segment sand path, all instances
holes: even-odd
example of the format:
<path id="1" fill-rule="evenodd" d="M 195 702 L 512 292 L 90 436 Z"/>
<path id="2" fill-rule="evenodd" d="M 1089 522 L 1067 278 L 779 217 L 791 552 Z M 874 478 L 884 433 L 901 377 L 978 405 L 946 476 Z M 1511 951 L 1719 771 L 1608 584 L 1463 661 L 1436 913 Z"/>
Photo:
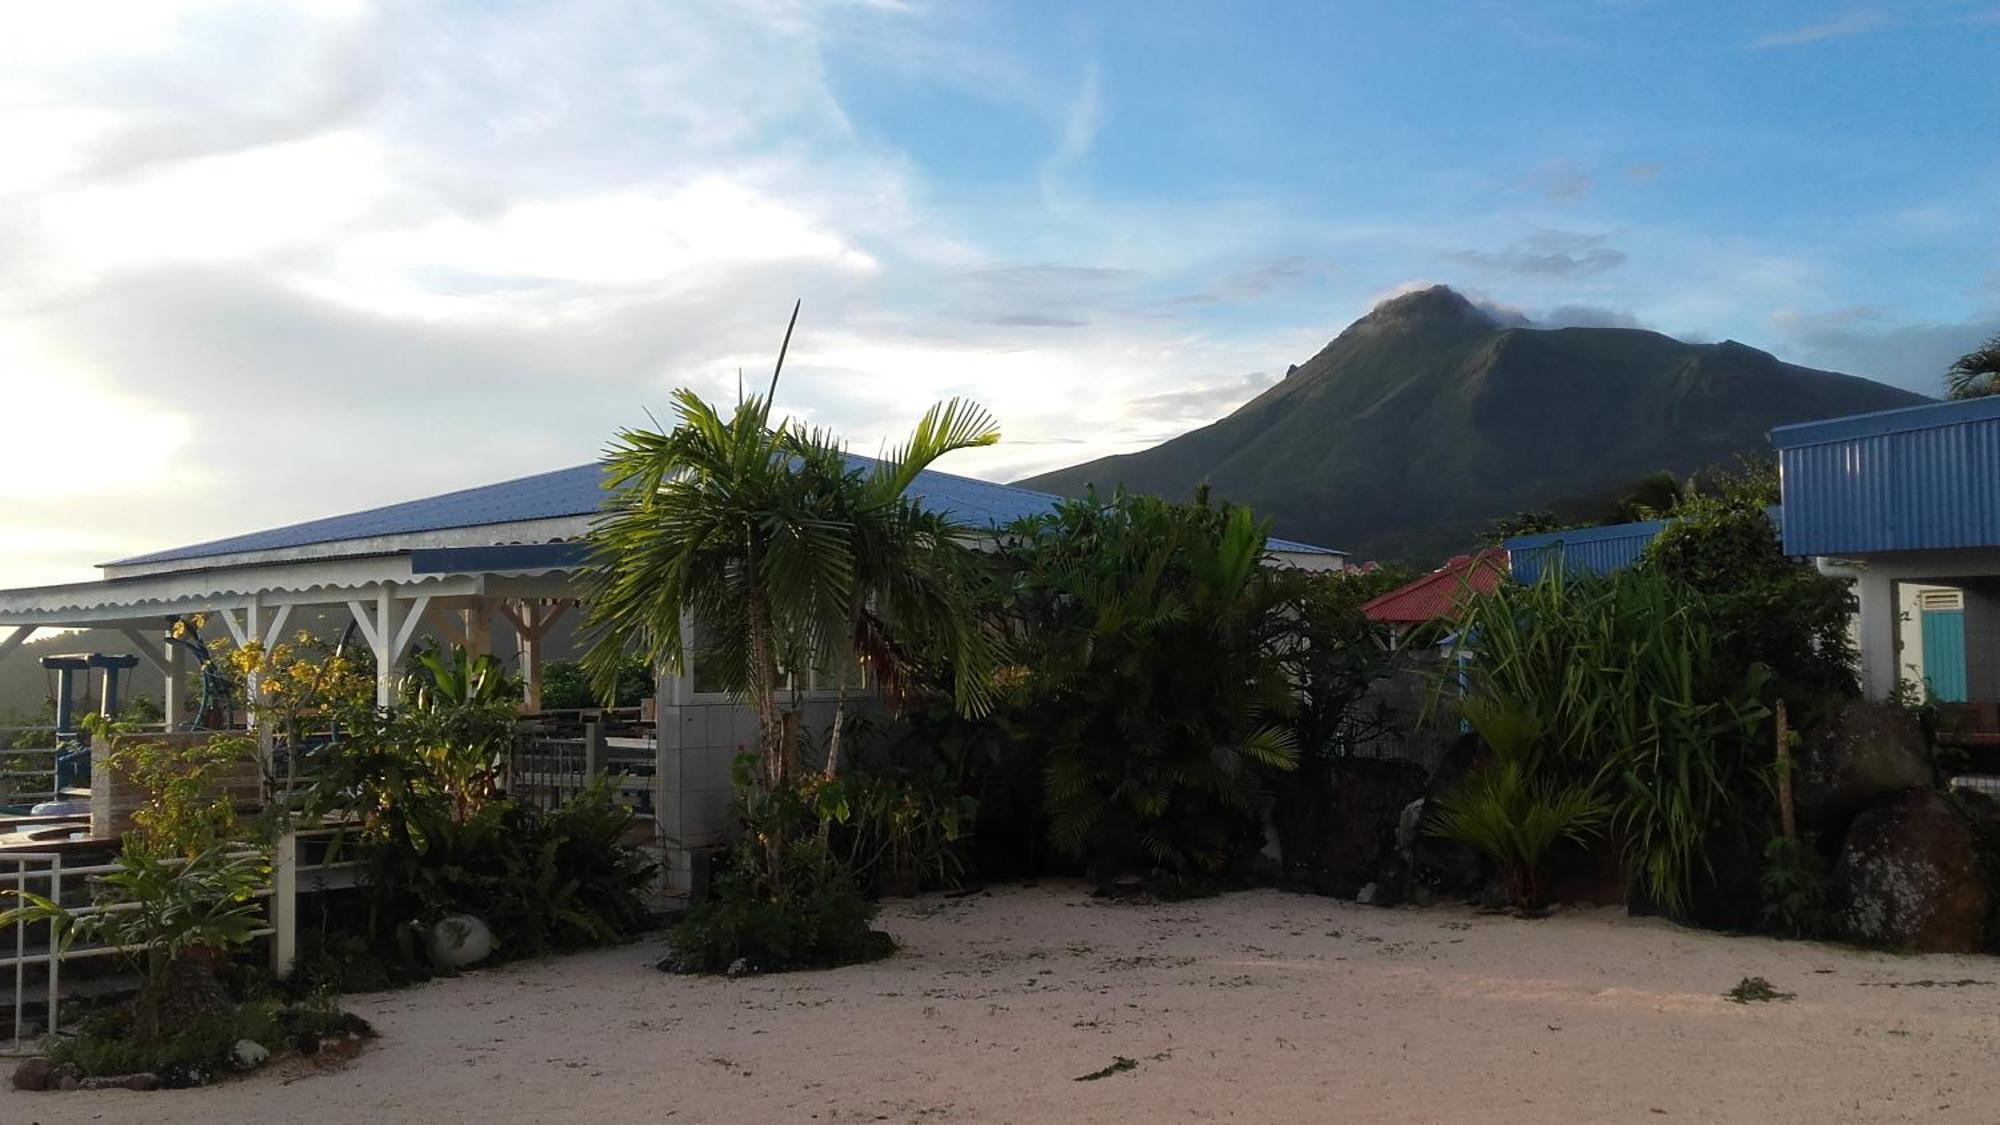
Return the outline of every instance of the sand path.
<path id="1" fill-rule="evenodd" d="M 0 1094 L 0 1123 L 460 1122 L 991 1121 L 2000 1121 L 2000 959 L 1898 956 L 1690 931 L 1609 911 L 1571 911 L 1537 923 L 1455 909 L 1384 910 L 1266 890 L 1174 905 L 1094 902 L 1073 885 L 1046 885 L 893 904 L 882 915 L 905 949 L 879 965 L 736 981 L 678 978 L 651 970 L 651 944 L 503 968 L 351 1002 L 383 1032 L 378 1044 L 342 1067 L 271 1073 L 209 1089 L 158 1094 Z M 1719 994 L 1751 974 L 1798 995 L 1793 1001 L 1739 1006 Z M 1132 1064 L 1093 1081 L 1077 1079 L 1123 1060 Z"/>

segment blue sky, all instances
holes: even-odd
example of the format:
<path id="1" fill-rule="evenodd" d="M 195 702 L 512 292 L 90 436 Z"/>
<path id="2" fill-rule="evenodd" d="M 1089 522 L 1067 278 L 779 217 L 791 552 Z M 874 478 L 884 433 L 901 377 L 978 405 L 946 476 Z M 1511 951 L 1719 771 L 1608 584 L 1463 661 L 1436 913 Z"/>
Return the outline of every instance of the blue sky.
<path id="1" fill-rule="evenodd" d="M 1008 4 L 897 2 L 290 4 L 191 1 L 36 6 L 15 14 L 0 68 L 0 386 L 17 416 L 64 421 L 19 429 L 0 455 L 0 584 L 86 579 L 94 561 L 581 462 L 678 384 L 733 395 L 737 370 L 766 371 L 792 299 L 806 302 L 781 405 L 874 450 L 939 397 L 965 393 L 995 411 L 1007 440 L 954 466 L 996 480 L 1151 444 L 1226 413 L 1389 294 L 1439 281 L 1547 324 L 1634 324 L 1697 340 L 1737 339 L 1787 358 L 1931 391 L 1944 364 L 2000 327 L 2000 3 L 1984 0 L 1861 5 L 1598 2 L 1518 4 Z M 119 456 L 75 459 L 76 428 Z"/>

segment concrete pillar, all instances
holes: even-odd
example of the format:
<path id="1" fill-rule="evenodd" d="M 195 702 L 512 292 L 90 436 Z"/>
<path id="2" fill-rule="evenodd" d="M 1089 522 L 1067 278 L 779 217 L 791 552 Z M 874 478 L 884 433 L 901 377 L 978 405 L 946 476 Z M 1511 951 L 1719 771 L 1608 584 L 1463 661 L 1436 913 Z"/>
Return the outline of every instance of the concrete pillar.
<path id="1" fill-rule="evenodd" d="M 1976 702 L 2000 702 L 2000 583 L 1992 579 L 1967 580 L 1963 585 L 1967 688 L 1967 699 Z"/>
<path id="2" fill-rule="evenodd" d="M 1856 639 L 1860 652 L 1862 689 L 1869 699 L 1885 699 L 1894 691 L 1898 677 L 1897 637 L 1899 629 L 1898 582 L 1878 570 L 1864 569 L 1857 575 L 1856 592 L 1859 602 Z"/>
<path id="3" fill-rule="evenodd" d="M 182 714 L 184 657 L 182 647 L 170 638 L 163 642 L 163 685 L 162 704 L 164 715 L 165 731 L 172 732 L 180 729 L 185 723 Z"/>

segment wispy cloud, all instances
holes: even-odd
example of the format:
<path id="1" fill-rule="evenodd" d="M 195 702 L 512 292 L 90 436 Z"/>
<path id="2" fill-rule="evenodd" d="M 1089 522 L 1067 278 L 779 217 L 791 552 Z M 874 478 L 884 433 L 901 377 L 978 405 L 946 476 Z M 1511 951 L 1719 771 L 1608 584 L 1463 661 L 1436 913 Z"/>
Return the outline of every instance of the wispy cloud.
<path id="1" fill-rule="evenodd" d="M 1548 278 L 1580 278 L 1612 269 L 1623 264 L 1628 258 L 1625 252 L 1608 244 L 1608 237 L 1560 230 L 1543 230 L 1497 251 L 1468 249 L 1452 251 L 1446 255 L 1451 259 L 1485 271 Z"/>
<path id="2" fill-rule="evenodd" d="M 1077 168 L 1088 155 L 1104 123 L 1105 109 L 1102 99 L 1099 67 L 1094 63 L 1085 67 L 1079 89 L 1060 122 L 1056 146 L 1041 169 L 1041 191 L 1044 205 L 1057 211 L 1074 206 L 1074 179 Z"/>
<path id="3" fill-rule="evenodd" d="M 1768 34 L 1752 40 L 1748 45 L 1754 49 L 1766 49 L 1799 46 L 1860 35 L 1887 26 L 1890 21 L 1886 14 L 1876 10 L 1860 9 L 1848 12 L 1826 21 Z"/>

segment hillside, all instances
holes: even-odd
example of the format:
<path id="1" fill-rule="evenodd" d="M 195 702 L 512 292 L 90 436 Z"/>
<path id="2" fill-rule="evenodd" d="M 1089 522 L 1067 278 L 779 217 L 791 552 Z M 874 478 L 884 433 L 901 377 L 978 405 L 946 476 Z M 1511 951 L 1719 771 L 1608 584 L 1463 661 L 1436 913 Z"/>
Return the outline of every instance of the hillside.
<path id="1" fill-rule="evenodd" d="M 1022 486 L 1067 494 L 1116 485 L 1172 497 L 1187 496 L 1200 482 L 1275 519 L 1277 534 L 1350 551 L 1356 556 L 1429 563 L 1468 546 L 1495 516 L 1609 496 L 1640 477 L 1665 469 L 1682 475 L 1768 450 L 1767 433 L 1775 425 L 1915 404 L 1923 397 L 1861 378 L 1800 367 L 1734 341 L 1698 346 L 1649 331 L 1623 328 L 1540 329 L 1503 322 L 1442 285 L 1385 301 L 1270 389 L 1221 420 L 1140 453 L 1105 458 L 1019 481 Z"/>

